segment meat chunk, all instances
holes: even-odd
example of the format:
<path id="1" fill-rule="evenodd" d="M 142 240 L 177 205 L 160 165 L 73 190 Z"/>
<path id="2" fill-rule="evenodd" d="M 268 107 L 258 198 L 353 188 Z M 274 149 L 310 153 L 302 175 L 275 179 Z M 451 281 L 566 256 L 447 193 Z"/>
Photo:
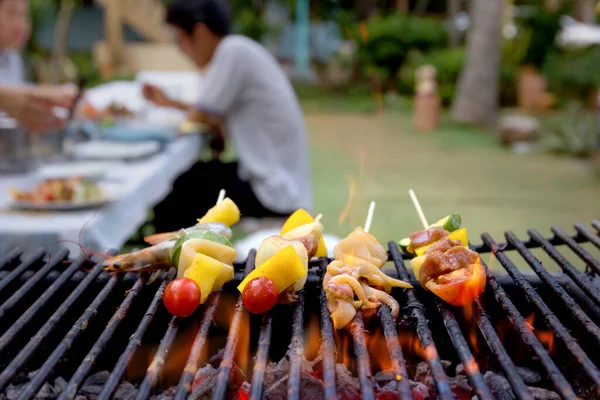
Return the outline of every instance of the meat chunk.
<path id="1" fill-rule="evenodd" d="M 438 241 L 444 238 L 451 233 L 440 227 L 431 227 L 430 229 L 415 232 L 410 235 L 410 243 L 406 249 L 410 252 L 414 252 L 415 249 L 425 246 Z"/>
<path id="2" fill-rule="evenodd" d="M 419 278 L 422 284 L 425 288 L 425 283 L 430 280 L 435 279 L 441 275 L 466 267 L 477 262 L 479 257 L 477 253 L 472 251 L 465 247 L 461 246 L 455 246 L 444 252 L 436 251 L 431 253 L 427 256 L 420 269 Z"/>
<path id="3" fill-rule="evenodd" d="M 426 255 L 438 251 L 443 253 L 454 247 L 461 246 L 462 244 L 459 240 L 455 240 L 445 237 L 436 243 L 427 248 L 427 249 L 422 253 Z"/>

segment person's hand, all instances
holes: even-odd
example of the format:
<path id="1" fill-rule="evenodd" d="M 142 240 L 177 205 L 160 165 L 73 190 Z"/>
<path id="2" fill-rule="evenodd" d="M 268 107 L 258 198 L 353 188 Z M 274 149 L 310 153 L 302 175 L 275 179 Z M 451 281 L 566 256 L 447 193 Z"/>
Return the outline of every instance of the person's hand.
<path id="1" fill-rule="evenodd" d="M 75 98 L 75 93 L 62 87 L 45 86 L 41 87 L 31 86 L 22 86 L 20 87 L 10 87 L 0 88 L 0 109 L 19 122 L 21 126 L 31 132 L 39 133 L 43 132 L 56 131 L 64 128 L 66 121 L 54 114 L 55 108 L 70 108 Z"/>
<path id="2" fill-rule="evenodd" d="M 173 102 L 166 94 L 162 89 L 154 85 L 148 84 L 144 84 L 142 88 L 142 92 L 144 97 L 155 105 L 161 107 L 171 107 Z"/>

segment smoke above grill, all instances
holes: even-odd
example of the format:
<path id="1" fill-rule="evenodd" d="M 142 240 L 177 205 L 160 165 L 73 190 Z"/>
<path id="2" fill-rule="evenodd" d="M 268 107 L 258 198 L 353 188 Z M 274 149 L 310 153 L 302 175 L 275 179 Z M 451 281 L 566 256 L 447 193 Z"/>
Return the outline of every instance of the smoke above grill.
<path id="1" fill-rule="evenodd" d="M 482 244 L 473 248 L 481 254 L 494 253 L 496 273 L 489 270 L 486 292 L 469 307 L 459 308 L 448 305 L 422 289 L 406 267 L 404 255 L 394 242 L 389 243 L 389 268 L 384 269 L 390 276 L 412 282 L 416 288 L 391 292 L 402 308 L 397 321 L 386 304 L 373 312 L 359 311 L 346 330 L 334 330 L 321 283 L 328 261 L 324 259 L 311 262 L 307 284 L 294 305 L 279 305 L 263 316 L 248 315 L 235 287 L 254 267 L 254 252 L 250 253 L 246 262 L 235 266 L 235 279 L 215 294 L 190 317 L 183 319 L 170 316 L 161 302 L 166 285 L 175 277 L 175 270 L 165 271 L 157 281 L 147 285 L 149 276 L 130 274 L 119 276 L 106 274 L 97 260 L 70 259 L 68 252 L 52 253 L 42 250 L 24 259 L 17 248 L 0 262 L 0 400 L 33 399 L 270 399 L 514 399 L 600 399 L 600 291 L 598 286 L 600 238 L 600 222 L 594 220 L 590 227 L 576 223 L 573 236 L 554 226 L 549 238 L 531 228 L 525 242 L 509 231 L 501 242 L 483 233 Z M 537 257 L 540 252 L 563 273 L 551 273 Z"/>

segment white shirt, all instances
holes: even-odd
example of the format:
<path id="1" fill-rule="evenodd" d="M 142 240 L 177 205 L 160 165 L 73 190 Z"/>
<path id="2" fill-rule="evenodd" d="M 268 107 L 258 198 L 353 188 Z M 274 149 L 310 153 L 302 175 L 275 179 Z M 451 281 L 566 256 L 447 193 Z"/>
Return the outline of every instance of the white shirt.
<path id="1" fill-rule="evenodd" d="M 265 207 L 277 212 L 292 212 L 299 208 L 304 208 L 310 212 L 312 205 L 312 190 L 307 137 L 301 108 L 291 84 L 273 56 L 263 46 L 249 38 L 239 35 L 228 35 L 220 42 L 204 77 L 198 107 L 201 111 L 224 116 L 228 133 L 239 157 L 239 176 L 250 183 L 257 197 Z"/>
<path id="2" fill-rule="evenodd" d="M 8 50 L 4 51 L 0 51 L 0 85 L 19 85 L 25 83 L 23 62 L 19 53 L 15 50 Z"/>

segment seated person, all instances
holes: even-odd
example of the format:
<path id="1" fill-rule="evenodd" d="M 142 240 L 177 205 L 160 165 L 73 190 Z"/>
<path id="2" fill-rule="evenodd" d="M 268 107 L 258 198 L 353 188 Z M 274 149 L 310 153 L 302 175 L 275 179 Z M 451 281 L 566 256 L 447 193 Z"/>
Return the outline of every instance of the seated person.
<path id="1" fill-rule="evenodd" d="M 56 131 L 63 128 L 65 121 L 54 115 L 52 111 L 56 107 L 70 107 L 74 97 L 74 92 L 64 87 L 44 86 L 35 86 L 26 84 L 23 69 L 23 64 L 19 51 L 29 40 L 30 26 L 27 0 L 0 0 L 0 114 L 5 113 L 16 120 L 26 129 L 33 132 Z"/>
<path id="2" fill-rule="evenodd" d="M 220 189 L 225 189 L 228 197 L 237 203 L 243 217 L 286 217 L 300 207 L 310 211 L 312 204 L 312 194 L 307 137 L 301 108 L 291 84 L 273 56 L 260 44 L 244 36 L 231 34 L 228 11 L 220 0 L 176 0 L 167 10 L 167 22 L 174 27 L 179 48 L 201 69 L 206 68 L 199 100 L 196 105 L 184 104 L 169 98 L 160 88 L 149 85 L 144 86 L 144 96 L 156 105 L 187 110 L 192 120 L 210 125 L 224 138 L 231 139 L 240 162 L 224 163 L 217 160 L 197 163 L 175 182 L 172 193 L 155 208 L 155 226 L 158 232 L 172 231 L 189 226 L 214 205 Z"/>

